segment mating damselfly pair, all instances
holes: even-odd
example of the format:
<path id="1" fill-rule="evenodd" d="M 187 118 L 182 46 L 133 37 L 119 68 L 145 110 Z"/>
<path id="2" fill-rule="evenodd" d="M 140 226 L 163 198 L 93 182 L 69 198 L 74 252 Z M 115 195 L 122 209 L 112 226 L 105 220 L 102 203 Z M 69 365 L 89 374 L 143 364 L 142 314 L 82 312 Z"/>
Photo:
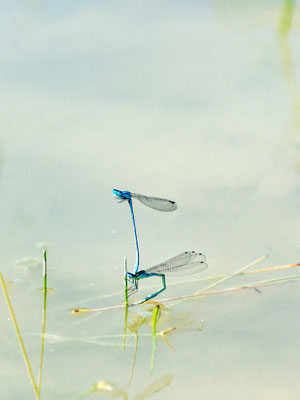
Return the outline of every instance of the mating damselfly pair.
<path id="1" fill-rule="evenodd" d="M 177 209 L 177 204 L 173 201 L 157 197 L 147 196 L 127 191 L 121 191 L 114 188 L 113 193 L 119 202 L 127 201 L 129 205 L 131 213 L 136 249 L 136 263 L 134 273 L 127 272 L 127 279 L 131 285 L 128 290 L 128 296 L 129 296 L 138 291 L 138 284 L 139 280 L 155 276 L 162 278 L 162 287 L 158 290 L 134 304 L 140 304 L 153 298 L 166 289 L 166 284 L 165 275 L 175 275 L 173 276 L 192 274 L 200 272 L 206 269 L 208 266 L 205 261 L 206 258 L 204 254 L 193 251 L 186 251 L 161 263 L 146 269 L 139 270 L 140 265 L 139 248 L 135 219 L 133 208 L 132 199 L 136 199 L 147 206 L 158 211 L 171 212 Z"/>

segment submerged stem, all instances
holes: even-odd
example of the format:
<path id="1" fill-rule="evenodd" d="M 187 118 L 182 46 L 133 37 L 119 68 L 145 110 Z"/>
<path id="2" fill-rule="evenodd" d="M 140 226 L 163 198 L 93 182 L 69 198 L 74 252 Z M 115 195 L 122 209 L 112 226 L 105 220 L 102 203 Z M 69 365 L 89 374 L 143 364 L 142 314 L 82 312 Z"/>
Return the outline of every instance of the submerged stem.
<path id="1" fill-rule="evenodd" d="M 157 344 L 156 329 L 158 317 L 159 316 L 160 306 L 158 305 L 154 308 L 153 313 L 152 334 L 153 339 L 153 343 L 151 359 L 150 372 L 152 373 L 154 369 L 155 362 L 156 348 Z"/>

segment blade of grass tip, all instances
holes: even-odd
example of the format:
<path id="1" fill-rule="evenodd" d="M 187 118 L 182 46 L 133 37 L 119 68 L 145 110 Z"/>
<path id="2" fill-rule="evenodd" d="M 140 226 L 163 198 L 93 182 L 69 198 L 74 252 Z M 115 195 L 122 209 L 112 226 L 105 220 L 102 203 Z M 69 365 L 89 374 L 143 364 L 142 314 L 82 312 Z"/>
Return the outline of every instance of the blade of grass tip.
<path id="1" fill-rule="evenodd" d="M 44 351 L 45 343 L 45 339 L 46 319 L 47 297 L 47 289 L 48 291 L 47 284 L 47 254 L 45 249 L 43 249 L 43 309 L 42 326 L 41 343 L 40 364 L 39 368 L 38 385 L 38 390 L 40 395 L 41 389 L 42 374 L 43 368 Z"/>
<path id="2" fill-rule="evenodd" d="M 40 396 L 36 382 L 34 378 L 31 365 L 27 354 L 23 340 L 21 334 L 11 302 L 8 293 L 7 288 L 2 274 L 0 271 L 0 278 L 4 294 L 5 299 L 8 306 L 9 310 L 14 326 L 19 343 L 21 350 L 25 363 L 29 376 L 31 382 L 33 386 L 36 398 L 40 400 Z"/>
<path id="3" fill-rule="evenodd" d="M 267 272 L 286 269 L 297 267 L 300 266 L 300 263 L 295 263 L 297 264 L 290 264 L 279 266 L 272 267 L 268 267 L 260 269 L 249 271 L 244 272 L 241 274 L 251 274 L 263 272 Z"/>
<path id="4" fill-rule="evenodd" d="M 128 318 L 128 287 L 127 268 L 127 259 L 125 256 L 124 261 L 124 275 L 125 293 L 125 310 L 124 323 L 123 340 L 122 349 L 123 353 L 125 351 L 126 341 L 126 337 Z"/>
<path id="5" fill-rule="evenodd" d="M 243 285 L 243 287 L 254 287 L 254 288 L 260 285 L 261 286 L 268 285 L 266 284 L 278 283 L 282 282 L 283 283 L 289 281 L 297 280 L 300 278 L 300 274 L 296 275 L 291 275 L 283 277 L 276 278 L 265 280 L 260 281 L 247 284 L 248 285 Z"/>
<path id="6" fill-rule="evenodd" d="M 198 295 L 211 289 L 231 278 L 241 274 L 243 273 L 252 266 L 263 260 L 269 256 L 266 255 L 264 256 L 259 258 L 247 265 L 233 273 L 226 276 L 207 286 L 199 291 L 195 292 L 194 295 Z M 178 301 L 177 304 L 180 303 L 181 303 L 185 301 L 185 299 Z"/>
<path id="7" fill-rule="evenodd" d="M 124 304 L 120 304 L 120 305 L 109 307 L 97 308 L 93 309 L 83 308 L 77 308 L 72 310 L 72 313 L 85 313 L 98 312 L 110 310 L 117 309 L 121 309 L 126 307 L 126 305 Z"/>
<path id="8" fill-rule="evenodd" d="M 156 332 L 157 320 L 159 315 L 160 307 L 158 304 L 154 309 L 153 312 L 152 334 L 153 340 L 153 344 L 151 358 L 150 373 L 152 373 L 154 369 L 155 361 L 156 350 L 157 342 Z"/>
<path id="9" fill-rule="evenodd" d="M 47 254 L 45 249 L 43 249 L 43 286 L 44 292 L 48 293 L 47 292 Z"/>
<path id="10" fill-rule="evenodd" d="M 278 31 L 281 38 L 284 38 L 288 36 L 290 32 L 292 23 L 292 19 L 295 7 L 295 0 L 284 0 L 281 11 L 279 21 Z"/>

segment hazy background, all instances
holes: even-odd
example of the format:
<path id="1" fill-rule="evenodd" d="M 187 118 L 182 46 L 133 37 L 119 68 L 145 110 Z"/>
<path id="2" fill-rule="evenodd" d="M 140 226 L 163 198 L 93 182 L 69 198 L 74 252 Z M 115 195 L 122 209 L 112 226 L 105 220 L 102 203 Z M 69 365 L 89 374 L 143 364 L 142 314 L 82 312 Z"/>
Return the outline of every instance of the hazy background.
<path id="1" fill-rule="evenodd" d="M 270 1 L 101 1 L 18 1 L 0 2 L 0 117 L 1 269 L 6 279 L 15 281 L 10 292 L 37 371 L 39 355 L 38 338 L 28 334 L 40 331 L 41 294 L 36 289 L 42 286 L 40 271 L 19 269 L 16 261 L 26 256 L 40 257 L 39 242 L 47 243 L 49 262 L 49 285 L 55 289 L 49 298 L 48 331 L 73 336 L 122 333 L 123 314 L 118 312 L 75 323 L 66 311 L 88 298 L 122 290 L 123 256 L 127 256 L 132 269 L 135 259 L 129 208 L 126 204 L 117 204 L 111 193 L 113 188 L 169 198 L 178 202 L 178 210 L 171 214 L 159 213 L 135 203 L 142 265 L 147 267 L 186 250 L 196 250 L 206 254 L 209 268 L 203 275 L 230 273 L 263 255 L 270 255 L 261 267 L 299 262 L 300 126 L 299 67 L 300 63 L 300 10 L 296 1 L 290 32 L 278 29 L 283 5 L 294 2 Z M 175 375 L 171 387 L 156 395 L 157 399 L 197 398 L 250 399 L 299 399 L 299 323 L 296 317 L 299 309 L 298 283 L 264 290 L 262 294 L 243 293 L 211 298 L 181 308 L 206 321 L 204 332 L 182 334 L 174 337 L 175 353 L 162 345 L 158 348 L 157 367 L 153 376 L 148 375 L 152 339 L 141 345 L 133 392 L 165 372 Z M 46 348 L 43 399 L 74 399 L 94 382 L 104 379 L 125 384 L 132 355 L 116 349 L 69 344 Z M 4 300 L 0 297 L 1 321 L 0 342 L 5 349 L 0 365 L 4 373 L 0 380 L 0 392 L 5 399 L 32 399 L 33 395 L 19 351 Z M 116 305 L 123 299 L 118 297 L 86 302 L 85 306 Z M 170 287 L 165 295 L 187 294 L 199 287 Z"/>

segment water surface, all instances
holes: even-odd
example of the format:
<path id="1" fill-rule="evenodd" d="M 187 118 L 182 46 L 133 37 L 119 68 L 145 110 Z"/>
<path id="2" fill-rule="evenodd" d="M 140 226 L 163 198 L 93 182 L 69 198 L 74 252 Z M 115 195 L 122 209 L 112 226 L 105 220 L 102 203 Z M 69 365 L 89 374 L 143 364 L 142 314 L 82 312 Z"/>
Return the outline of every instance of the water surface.
<path id="1" fill-rule="evenodd" d="M 151 323 L 140 328 L 137 356 L 131 383 L 128 388 L 135 346 L 135 336 L 128 336 L 126 352 L 122 352 L 124 310 L 116 310 L 92 315 L 72 315 L 68 310 L 73 307 L 101 307 L 117 305 L 123 300 L 123 257 L 127 256 L 130 269 L 135 265 L 135 252 L 128 205 L 115 202 L 110 191 L 115 188 L 170 198 L 178 203 L 178 210 L 170 214 L 158 213 L 139 204 L 135 205 L 142 266 L 149 267 L 188 249 L 206 253 L 209 268 L 202 276 L 229 274 L 262 256 L 270 255 L 254 268 L 299 262 L 300 124 L 299 69 L 300 62 L 299 7 L 296 1 L 290 32 L 278 33 L 284 2 L 238 2 L 232 1 L 151 3 L 143 1 L 91 2 L 13 2 L 1 5 L 1 140 L 0 145 L 1 229 L 1 269 L 7 281 L 13 280 L 9 292 L 36 377 L 38 375 L 42 310 L 41 267 L 25 268 L 15 262 L 26 256 L 41 258 L 41 247 L 47 246 L 49 266 L 49 286 L 54 289 L 48 296 L 47 333 L 56 336 L 46 342 L 42 391 L 42 399 L 76 399 L 99 381 L 110 382 L 112 390 L 101 394 L 105 398 L 114 394 L 132 399 L 149 384 L 166 375 L 173 378 L 171 384 L 156 394 L 155 399 L 199 398 L 248 399 L 298 399 L 299 343 L 299 289 L 296 283 L 262 289 L 261 293 L 246 291 L 213 296 L 188 302 L 163 310 L 158 330 L 177 325 L 178 329 L 168 334 L 168 341 L 175 351 L 158 338 L 154 371 L 150 374 L 152 346 Z M 35 398 L 5 302 L 1 294 L 1 367 L 0 396 L 8 400 Z M 183 285 L 168 285 L 177 280 L 167 279 L 167 291 L 157 299 L 193 293 L 208 284 L 199 282 Z M 220 288 L 296 272 L 272 272 L 226 282 Z M 103 336 L 98 344 L 81 341 L 94 336 Z M 147 305 L 134 311 L 143 312 Z"/>

